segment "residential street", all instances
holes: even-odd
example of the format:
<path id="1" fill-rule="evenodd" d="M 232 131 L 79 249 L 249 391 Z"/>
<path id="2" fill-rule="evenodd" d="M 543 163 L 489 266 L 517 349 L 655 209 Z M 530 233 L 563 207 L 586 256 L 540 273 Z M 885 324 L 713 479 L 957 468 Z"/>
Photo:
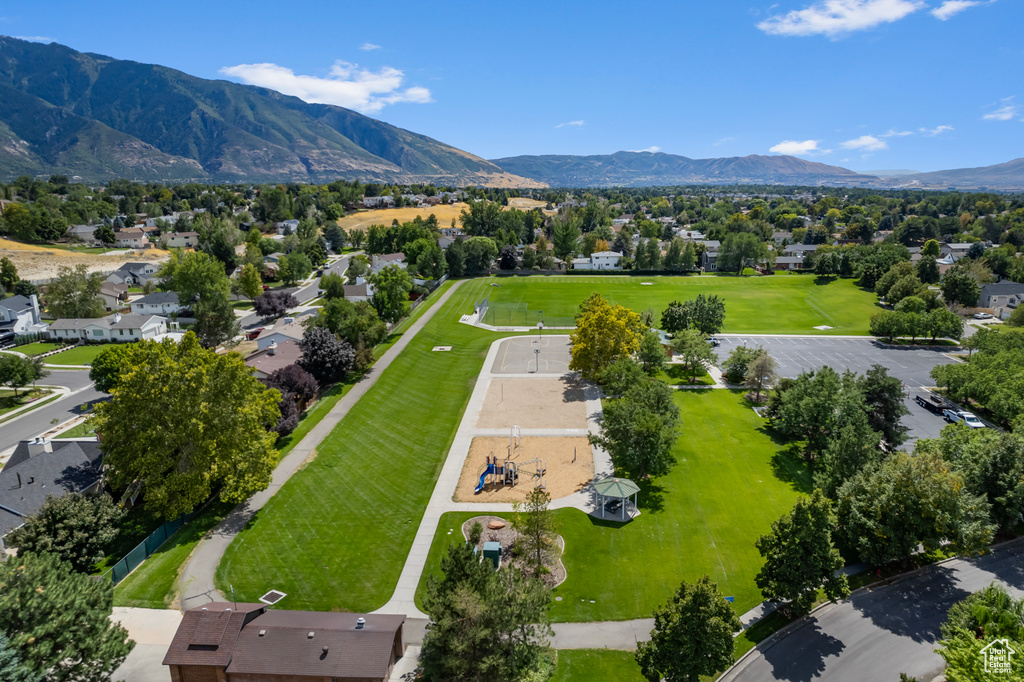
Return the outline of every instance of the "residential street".
<path id="1" fill-rule="evenodd" d="M 949 606 L 995 581 L 1003 583 L 1017 597 L 1024 594 L 1024 543 L 1017 541 L 995 551 L 990 555 L 972 560 L 958 559 L 927 568 L 921 573 L 873 590 L 865 590 L 836 605 L 829 605 L 813 614 L 778 639 L 770 639 L 758 646 L 755 651 L 721 678 L 721 682 L 765 682 L 779 680 L 806 682 L 817 679 L 833 682 L 862 682 L 868 680 L 896 680 L 901 672 L 929 681 L 944 668 L 944 661 L 934 650 Z"/>
<path id="2" fill-rule="evenodd" d="M 276 290 L 293 294 L 300 304 L 316 297 L 320 287 L 320 277 L 315 277 L 312 281 L 304 286 Z M 362 252 L 353 252 L 342 257 L 327 265 L 323 269 L 325 275 L 331 273 L 343 276 L 347 269 L 350 257 Z M 261 325 L 263 319 L 251 312 L 244 317 L 240 318 L 240 326 L 243 331 L 249 330 Z"/>
<path id="3" fill-rule="evenodd" d="M 55 419 L 60 423 L 82 413 L 80 409 L 81 405 L 105 398 L 104 394 L 92 388 L 92 383 L 88 376 L 88 370 L 50 370 L 50 375 L 39 383 L 69 387 L 72 393 L 53 402 L 14 418 L 0 425 L 0 455 L 14 448 L 19 441 L 34 437 L 49 429 Z"/>

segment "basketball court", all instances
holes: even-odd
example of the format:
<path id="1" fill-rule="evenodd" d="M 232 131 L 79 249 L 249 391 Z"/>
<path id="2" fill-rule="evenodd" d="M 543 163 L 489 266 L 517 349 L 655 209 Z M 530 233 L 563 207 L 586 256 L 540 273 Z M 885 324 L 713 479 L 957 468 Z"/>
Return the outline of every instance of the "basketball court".
<path id="1" fill-rule="evenodd" d="M 508 338 L 502 342 L 491 370 L 491 374 L 535 374 L 560 376 L 569 372 L 570 352 L 569 336 L 540 336 L 532 335 Z"/>

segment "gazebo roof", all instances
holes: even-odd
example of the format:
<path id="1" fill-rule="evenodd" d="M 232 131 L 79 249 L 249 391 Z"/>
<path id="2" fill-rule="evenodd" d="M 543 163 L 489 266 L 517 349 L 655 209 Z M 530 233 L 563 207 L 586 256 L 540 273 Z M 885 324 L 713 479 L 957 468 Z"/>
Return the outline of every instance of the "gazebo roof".
<path id="1" fill-rule="evenodd" d="M 623 498 L 627 498 L 640 491 L 640 487 L 630 480 L 621 478 L 609 477 L 595 482 L 594 486 L 597 492 L 606 497 Z"/>

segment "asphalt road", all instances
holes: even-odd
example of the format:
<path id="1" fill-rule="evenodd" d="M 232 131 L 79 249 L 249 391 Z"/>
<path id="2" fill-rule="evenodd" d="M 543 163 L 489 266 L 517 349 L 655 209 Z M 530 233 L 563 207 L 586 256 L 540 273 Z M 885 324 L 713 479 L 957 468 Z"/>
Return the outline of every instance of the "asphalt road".
<path id="1" fill-rule="evenodd" d="M 868 680 L 897 680 L 901 671 L 928 681 L 944 669 L 944 661 L 934 650 L 940 635 L 940 626 L 952 604 L 995 581 L 1003 583 L 1016 596 L 1024 595 L 1024 544 L 1018 541 L 987 556 L 971 560 L 959 559 L 931 567 L 924 572 L 876 589 L 863 591 L 836 605 L 829 605 L 806 618 L 792 630 L 777 639 L 771 639 L 759 646 L 752 654 L 721 678 L 721 682 L 764 682 L 777 680 L 804 682 L 819 679 L 835 682 L 862 682 Z"/>
<path id="2" fill-rule="evenodd" d="M 777 360 L 780 377 L 795 377 L 804 371 L 830 366 L 838 372 L 848 369 L 857 373 L 865 373 L 874 363 L 885 366 L 891 375 L 903 380 L 908 397 L 904 401 L 910 411 L 903 421 L 910 428 L 910 439 L 938 437 L 946 423 L 941 416 L 929 412 L 915 403 L 914 396 L 924 386 L 935 385 L 929 374 L 933 366 L 955 362 L 947 354 L 951 349 L 943 349 L 916 347 L 888 346 L 870 338 L 792 337 L 745 335 L 718 336 L 721 344 L 717 349 L 720 360 L 724 361 L 733 348 L 743 345 L 750 347 L 762 346 Z"/>
<path id="3" fill-rule="evenodd" d="M 0 454 L 16 446 L 19 441 L 32 438 L 49 429 L 55 419 L 59 423 L 81 414 L 81 405 L 105 398 L 105 394 L 94 389 L 88 377 L 88 370 L 51 370 L 51 374 L 39 383 L 69 387 L 73 393 L 46 405 L 0 425 Z"/>
<path id="4" fill-rule="evenodd" d="M 316 277 L 308 284 L 302 287 L 277 289 L 274 290 L 293 294 L 301 304 L 316 297 L 320 288 L 320 278 Z M 334 273 L 343 276 L 348 267 L 349 258 L 357 253 L 351 253 L 324 267 L 324 274 Z M 241 330 L 249 330 L 261 325 L 265 321 L 254 313 L 251 313 L 240 319 Z"/>

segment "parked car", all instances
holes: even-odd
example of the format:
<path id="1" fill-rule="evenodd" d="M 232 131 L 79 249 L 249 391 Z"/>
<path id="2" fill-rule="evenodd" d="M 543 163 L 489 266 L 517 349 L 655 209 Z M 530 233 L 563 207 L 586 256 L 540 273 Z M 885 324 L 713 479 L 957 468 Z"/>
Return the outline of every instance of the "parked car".
<path id="1" fill-rule="evenodd" d="M 269 290 L 270 289 L 269 285 L 263 284 L 262 286 L 262 290 L 265 292 Z"/>
<path id="2" fill-rule="evenodd" d="M 264 329 L 264 327 L 258 327 L 247 332 L 246 336 L 247 340 L 255 340 Z"/>
<path id="3" fill-rule="evenodd" d="M 974 319 L 981 320 L 992 319 L 994 315 L 984 312 L 978 312 L 973 315 Z"/>
<path id="4" fill-rule="evenodd" d="M 949 409 L 945 409 L 944 414 L 947 421 L 951 423 L 957 423 L 962 422 L 972 429 L 981 428 L 985 428 L 985 424 L 973 413 L 961 410 Z"/>
<path id="5" fill-rule="evenodd" d="M 709 336 L 707 340 L 707 341 L 712 347 L 716 347 L 720 346 L 720 340 L 713 336 Z"/>

